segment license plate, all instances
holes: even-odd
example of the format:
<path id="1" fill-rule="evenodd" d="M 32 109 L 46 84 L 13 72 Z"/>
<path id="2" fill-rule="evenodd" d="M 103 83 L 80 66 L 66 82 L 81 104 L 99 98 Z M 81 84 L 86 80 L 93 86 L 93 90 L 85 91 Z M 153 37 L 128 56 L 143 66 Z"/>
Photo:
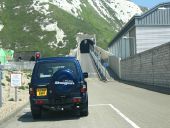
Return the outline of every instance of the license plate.
<path id="1" fill-rule="evenodd" d="M 37 91 L 36 92 L 37 96 L 46 96 L 47 94 L 47 88 L 37 88 Z"/>

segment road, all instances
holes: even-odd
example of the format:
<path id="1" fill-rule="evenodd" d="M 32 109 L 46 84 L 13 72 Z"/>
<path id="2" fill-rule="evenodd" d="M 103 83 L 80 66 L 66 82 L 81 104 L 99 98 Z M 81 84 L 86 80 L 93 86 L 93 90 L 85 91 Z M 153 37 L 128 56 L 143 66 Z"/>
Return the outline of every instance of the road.
<path id="1" fill-rule="evenodd" d="M 88 72 L 90 78 L 91 77 L 92 79 L 92 77 L 95 78 L 97 77 L 97 75 L 95 67 L 90 55 L 85 53 L 84 54 L 80 54 L 80 62 L 83 72 Z"/>
<path id="2" fill-rule="evenodd" d="M 35 121 L 33 120 L 31 115 L 29 105 L 25 108 L 19 113 L 14 117 L 0 125 L 0 128 L 170 128 L 170 96 L 163 94 L 146 90 L 115 81 L 109 82 L 102 82 L 97 78 L 92 77 L 87 79 L 88 84 L 89 102 L 89 116 L 80 118 L 75 116 L 71 113 L 65 112 L 61 113 L 51 112 L 47 112 L 43 113 L 42 119 Z"/>

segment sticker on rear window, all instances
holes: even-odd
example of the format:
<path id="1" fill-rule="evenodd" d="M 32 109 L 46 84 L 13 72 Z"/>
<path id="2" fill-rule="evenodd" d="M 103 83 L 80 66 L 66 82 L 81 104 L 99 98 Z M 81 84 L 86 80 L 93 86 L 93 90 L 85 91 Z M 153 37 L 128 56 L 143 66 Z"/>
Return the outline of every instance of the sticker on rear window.
<path id="1" fill-rule="evenodd" d="M 60 85 L 74 85 L 75 83 L 71 80 L 66 80 L 62 82 L 58 81 L 55 81 L 55 84 Z"/>
<path id="2" fill-rule="evenodd" d="M 51 77 L 51 75 L 49 74 L 42 74 L 41 72 L 40 77 L 40 78 L 44 78 Z"/>

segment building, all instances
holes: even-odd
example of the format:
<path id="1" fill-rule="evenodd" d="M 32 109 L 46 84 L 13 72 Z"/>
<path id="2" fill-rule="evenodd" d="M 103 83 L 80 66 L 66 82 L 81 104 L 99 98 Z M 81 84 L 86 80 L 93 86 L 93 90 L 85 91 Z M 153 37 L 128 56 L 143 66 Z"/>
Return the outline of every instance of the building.
<path id="1" fill-rule="evenodd" d="M 35 61 L 36 57 L 36 53 L 41 53 L 38 51 L 18 51 L 20 52 L 15 52 L 14 55 L 14 60 L 18 61 L 22 60 L 27 61 Z"/>
<path id="2" fill-rule="evenodd" d="M 131 19 L 121 30 L 115 37 L 109 45 L 108 48 L 109 52 L 116 56 L 121 58 L 123 59 L 135 54 L 138 53 L 142 52 L 170 41 L 170 2 L 166 2 L 168 3 L 162 3 L 156 6 L 140 16 L 135 16 L 131 18 Z"/>

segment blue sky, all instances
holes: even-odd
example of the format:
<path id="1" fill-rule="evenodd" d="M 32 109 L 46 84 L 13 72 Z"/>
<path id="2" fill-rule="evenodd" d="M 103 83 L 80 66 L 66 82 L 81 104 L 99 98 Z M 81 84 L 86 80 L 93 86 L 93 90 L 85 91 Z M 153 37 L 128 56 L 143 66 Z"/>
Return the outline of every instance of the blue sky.
<path id="1" fill-rule="evenodd" d="M 158 3 L 167 2 L 169 1 L 170 3 L 170 0 L 130 0 L 133 2 L 137 4 L 137 5 L 141 5 L 149 8 L 155 7 L 153 6 L 160 4 Z"/>

